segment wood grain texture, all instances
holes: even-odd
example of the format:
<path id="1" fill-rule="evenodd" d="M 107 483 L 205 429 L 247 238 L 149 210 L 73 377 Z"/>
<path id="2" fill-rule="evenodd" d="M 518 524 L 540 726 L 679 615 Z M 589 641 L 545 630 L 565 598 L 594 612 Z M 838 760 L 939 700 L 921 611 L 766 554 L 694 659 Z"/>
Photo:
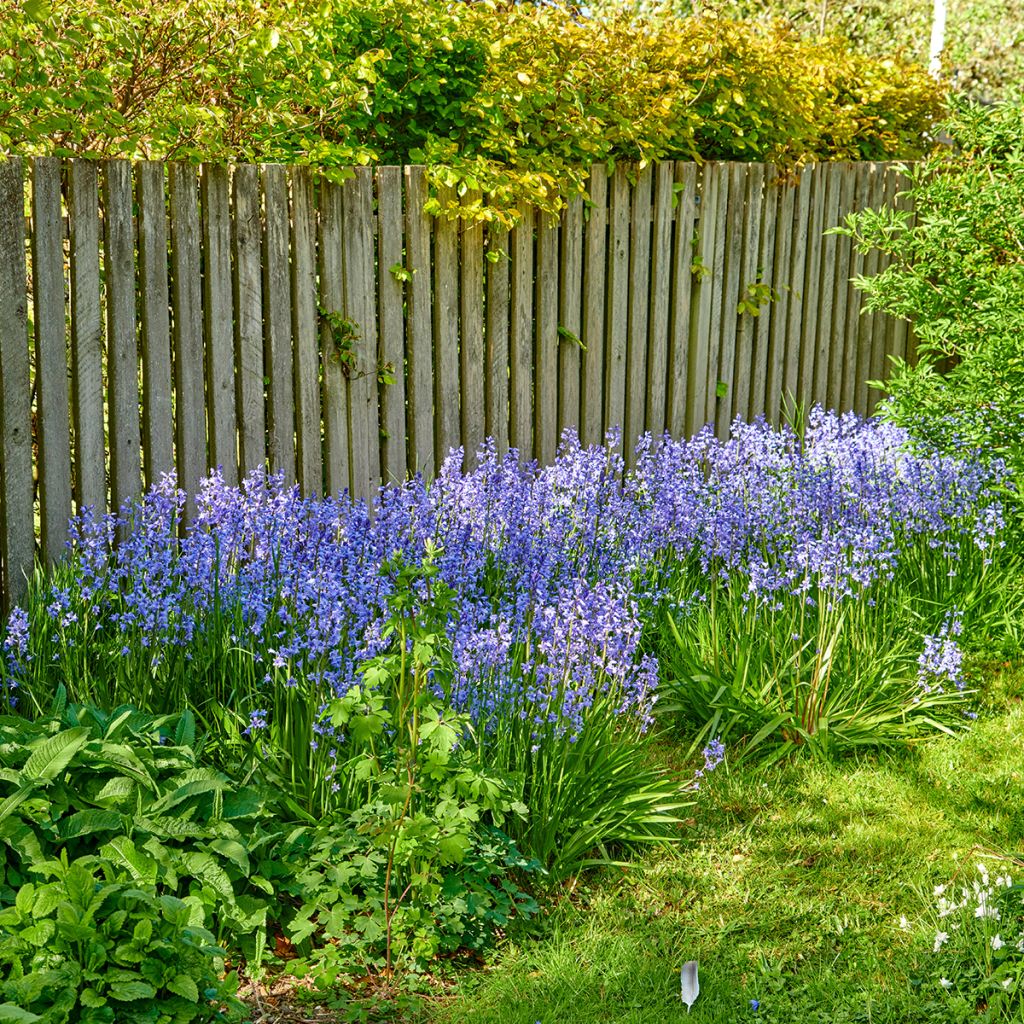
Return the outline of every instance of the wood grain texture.
<path id="1" fill-rule="evenodd" d="M 671 290 L 669 371 L 666 404 L 666 426 L 673 437 L 682 437 L 692 426 L 691 408 L 688 393 L 692 348 L 691 344 L 694 244 L 697 227 L 697 169 L 696 164 L 675 162 L 673 174 L 676 200 L 671 272 L 672 284 Z"/>
<path id="2" fill-rule="evenodd" d="M 651 270 L 649 286 L 648 351 L 645 418 L 644 429 L 657 437 L 666 430 L 667 416 L 669 332 L 671 324 L 670 307 L 672 280 L 672 228 L 674 216 L 673 201 L 674 166 L 670 161 L 656 165 L 654 172 L 654 203 L 651 254 Z"/>
<path id="3" fill-rule="evenodd" d="M 27 328 L 28 304 L 26 268 L 24 202 L 24 168 L 20 157 L 0 162 L 0 561 L 3 571 L 3 604 L 5 613 L 20 599 L 33 572 L 34 556 L 31 397 L 29 346 Z"/>
<path id="4" fill-rule="evenodd" d="M 434 343 L 434 436 L 435 454 L 439 466 L 452 450 L 460 445 L 460 396 L 457 384 L 459 377 L 459 280 L 458 257 L 458 222 L 443 214 L 434 219 L 434 294 L 433 317 Z M 446 185 L 438 189 L 437 199 L 443 209 L 454 200 L 454 190 Z"/>
<path id="5" fill-rule="evenodd" d="M 37 158 L 33 163 L 32 186 L 32 259 L 35 359 L 37 400 L 36 411 L 42 557 L 49 566 L 64 554 L 69 520 L 72 514 L 70 430 L 62 203 L 62 167 L 58 158 Z"/>
<path id="6" fill-rule="evenodd" d="M 107 161 L 103 168 L 104 255 L 107 321 L 108 421 L 111 473 L 112 507 L 121 508 L 126 502 L 138 500 L 142 490 L 141 467 L 141 436 L 139 410 L 139 354 L 136 315 L 135 248 L 131 165 L 126 161 Z M 194 495 L 198 480 L 180 478 L 190 495 Z M 195 261 L 195 273 L 198 278 L 199 266 L 197 249 Z M 204 417 L 204 409 L 200 401 L 197 416 Z"/>
<path id="7" fill-rule="evenodd" d="M 297 473 L 302 495 L 317 496 L 324 494 L 324 473 L 321 431 L 320 360 L 320 342 L 317 303 L 317 216 L 314 201 L 314 182 L 310 168 L 299 166 L 290 169 L 292 200 L 291 235 L 292 260 L 291 265 L 292 323 L 297 459 Z"/>
<path id="8" fill-rule="evenodd" d="M 318 258 L 320 290 L 319 300 L 324 313 L 320 322 L 322 363 L 322 405 L 326 488 L 328 495 L 335 497 L 351 489 L 349 437 L 349 397 L 343 357 L 333 319 L 341 316 L 345 305 L 345 294 L 343 244 L 344 220 L 341 184 L 325 181 L 321 184 Z"/>
<path id="9" fill-rule="evenodd" d="M 851 254 L 850 281 L 847 288 L 847 305 L 845 335 L 845 349 L 843 370 L 842 407 L 844 411 L 856 409 L 860 390 L 858 375 L 862 298 L 862 293 L 854 285 L 853 280 L 863 274 L 865 255 L 853 246 Z M 870 165 L 861 163 L 856 166 L 854 174 L 854 204 L 856 209 L 862 209 L 869 198 L 871 185 Z"/>
<path id="10" fill-rule="evenodd" d="M 173 387 L 169 309 L 167 202 L 165 192 L 165 167 L 163 163 L 150 161 L 135 164 L 136 205 L 138 212 L 139 304 L 141 322 L 142 380 L 143 384 L 142 423 L 143 460 L 146 484 L 152 486 L 164 474 L 174 470 L 174 450 Z"/>
<path id="11" fill-rule="evenodd" d="M 407 344 L 409 458 L 409 473 L 421 473 L 428 479 L 434 475 L 437 466 L 434 454 L 433 423 L 434 419 L 432 290 L 431 273 L 431 217 L 423 211 L 428 197 L 425 167 L 417 166 L 405 167 L 406 205 L 406 268 L 411 276 L 406 289 L 407 317 L 406 326 Z"/>
<path id="12" fill-rule="evenodd" d="M 511 282 L 510 291 L 511 313 L 510 338 L 510 447 L 517 450 L 522 461 L 533 458 L 533 321 L 534 211 L 532 207 L 521 205 L 517 209 L 518 219 L 511 233 Z"/>
<path id="13" fill-rule="evenodd" d="M 828 406 L 841 412 L 846 411 L 843 404 L 843 374 L 847 337 L 847 307 L 852 251 L 852 239 L 844 235 L 835 236 L 834 271 L 831 282 L 833 294 L 829 342 L 828 380 L 826 394 Z M 844 223 L 846 216 L 853 208 L 855 188 L 854 166 L 847 162 L 839 165 L 839 194 L 836 224 Z"/>
<path id="14" fill-rule="evenodd" d="M 581 338 L 584 346 L 581 358 L 581 391 L 580 432 L 582 443 L 589 445 L 600 443 L 603 437 L 605 322 L 605 292 L 608 238 L 608 176 L 603 166 L 592 168 L 589 180 L 589 200 L 586 210 Z"/>
<path id="15" fill-rule="evenodd" d="M 404 268 L 403 237 L 403 170 L 397 166 L 386 166 L 375 169 L 375 188 L 377 204 L 378 290 L 379 357 L 391 382 L 380 387 L 381 447 L 381 472 L 384 483 L 402 483 L 408 475 L 406 412 L 405 319 L 404 309 L 405 286 L 401 272 Z"/>
<path id="16" fill-rule="evenodd" d="M 786 330 L 784 369 L 782 400 L 783 406 L 791 411 L 802 401 L 801 373 L 805 365 L 802 355 L 802 331 L 807 308 L 806 283 L 806 268 L 811 229 L 811 203 L 815 178 L 813 167 L 804 167 L 800 174 L 795 201 L 790 269 L 788 283 L 788 322 Z"/>
<path id="17" fill-rule="evenodd" d="M 739 323 L 738 303 L 745 262 L 744 249 L 744 233 L 747 196 L 748 164 L 730 163 L 728 167 L 728 201 L 724 235 L 720 235 L 723 251 L 723 261 L 720 275 L 721 289 L 721 316 L 718 347 L 719 357 L 717 380 L 722 386 L 723 394 L 718 397 L 714 407 L 714 416 L 719 437 L 723 439 L 728 437 L 732 420 L 732 411 L 736 403 L 736 364 Z M 716 253 L 716 268 L 719 259 Z"/>
<path id="18" fill-rule="evenodd" d="M 201 235 L 198 201 L 198 183 L 195 169 L 182 163 L 170 164 L 169 183 L 172 257 L 171 266 L 175 396 L 176 456 L 179 484 L 187 491 L 186 517 L 193 518 L 195 511 L 194 495 L 207 468 L 207 446 L 204 372 L 205 368 L 200 267 Z"/>
<path id="19" fill-rule="evenodd" d="M 824 222 L 824 206 L 828 165 L 820 164 L 809 168 L 811 192 L 806 233 L 804 245 L 805 263 L 802 279 L 803 298 L 800 331 L 800 363 L 798 393 L 800 405 L 805 411 L 809 411 L 816 398 L 815 391 L 816 358 L 818 349 L 818 324 L 820 309 L 820 280 Z"/>
<path id="20" fill-rule="evenodd" d="M 464 450 L 464 467 L 469 471 L 477 466 L 477 454 L 484 441 L 486 421 L 485 400 L 484 343 L 484 226 L 482 222 L 467 217 L 460 225 L 460 404 L 461 440 Z M 480 205 L 481 201 L 480 193 L 470 189 L 463 198 L 463 203 L 468 206 Z"/>
<path id="21" fill-rule="evenodd" d="M 377 330 L 377 306 L 375 276 L 375 233 L 373 213 L 372 173 L 367 167 L 355 168 L 355 177 L 343 184 L 345 309 L 348 317 L 356 326 L 357 337 L 354 344 L 354 357 L 349 384 L 352 491 L 354 497 L 370 502 L 376 498 L 380 484 L 379 414 L 377 383 L 378 361 Z"/>
<path id="22" fill-rule="evenodd" d="M 768 410 L 767 379 L 771 353 L 770 332 L 774 305 L 778 296 L 773 286 L 778 200 L 778 169 L 770 163 L 765 167 L 761 209 L 761 221 L 757 275 L 760 282 L 769 289 L 766 302 L 761 306 L 754 329 L 754 344 L 749 416 L 751 420 L 761 415 L 766 415 Z"/>
<path id="23" fill-rule="evenodd" d="M 760 164 L 746 165 L 744 177 L 744 201 L 741 250 L 738 261 L 738 300 L 755 301 L 756 288 L 760 280 L 760 237 L 762 225 L 762 208 L 764 185 L 764 166 Z M 736 348 L 733 372 L 732 399 L 729 406 L 731 420 L 738 416 L 749 421 L 751 414 L 751 401 L 756 373 L 754 354 L 754 339 L 760 314 L 756 317 L 749 311 L 737 313 Z"/>
<path id="24" fill-rule="evenodd" d="M 509 446 L 509 370 L 510 284 L 509 231 L 495 222 L 490 222 L 487 227 L 486 298 L 486 368 L 485 392 L 487 436 L 494 439 L 497 453 L 501 458 L 507 451 Z"/>
<path id="25" fill-rule="evenodd" d="M 238 421 L 240 470 L 243 475 L 257 470 L 264 471 L 267 465 L 264 372 L 262 273 L 262 231 L 260 173 L 256 165 L 240 165 L 235 168 L 232 182 L 233 200 L 233 302 L 236 315 L 234 329 L 236 376 L 236 413 Z"/>
<path id="26" fill-rule="evenodd" d="M 794 217 L 798 187 L 791 180 L 781 180 L 775 191 L 775 249 L 771 282 L 775 297 L 770 312 L 769 349 L 766 382 L 766 419 L 777 427 L 781 419 L 782 400 L 786 382 L 787 337 L 791 296 L 790 273 L 792 258 Z"/>
<path id="27" fill-rule="evenodd" d="M 723 320 L 727 316 L 725 311 L 727 282 L 725 276 L 729 246 L 730 225 L 729 212 L 733 203 L 732 188 L 733 173 L 729 163 L 712 165 L 712 174 L 717 177 L 718 196 L 715 213 L 711 269 L 710 276 L 704 280 L 710 284 L 710 316 L 708 358 L 708 371 L 705 394 L 705 411 L 704 422 L 714 423 L 720 434 L 728 428 L 720 423 L 718 413 L 718 384 L 723 383 L 728 391 L 731 382 L 723 380 L 721 363 Z M 735 318 L 735 307 L 728 316 Z"/>
<path id="28" fill-rule="evenodd" d="M 832 343 L 832 325 L 835 303 L 834 299 L 836 287 L 836 236 L 828 232 L 838 224 L 841 186 L 842 182 L 842 164 L 830 163 L 822 166 L 824 197 L 821 229 L 822 233 L 818 283 L 817 318 L 813 339 L 815 349 L 813 383 L 813 401 L 829 408 L 830 351 Z"/>
<path id="29" fill-rule="evenodd" d="M 542 212 L 537 228 L 534 369 L 534 456 L 546 465 L 554 460 L 558 437 L 558 394 L 559 230 L 558 217 Z"/>
<path id="30" fill-rule="evenodd" d="M 720 165 L 708 161 L 701 171 L 696 223 L 697 249 L 694 262 L 696 269 L 695 276 L 687 399 L 686 433 L 691 435 L 708 423 L 708 382 L 711 375 L 712 307 L 714 296 L 714 274 L 715 234 L 719 203 Z"/>
<path id="31" fill-rule="evenodd" d="M 628 322 L 626 368 L 626 402 L 624 428 L 624 452 L 627 466 L 634 465 L 636 445 L 645 428 L 646 413 L 649 328 L 649 302 L 651 286 L 651 254 L 653 169 L 649 164 L 638 171 L 631 198 L 630 228 Z"/>
<path id="32" fill-rule="evenodd" d="M 219 470 L 226 484 L 235 485 L 238 480 L 237 428 L 235 400 L 234 319 L 231 255 L 230 175 L 226 165 L 204 164 L 201 171 L 201 197 L 203 244 L 203 303 L 208 431 L 211 465 Z"/>
<path id="33" fill-rule="evenodd" d="M 620 164 L 616 168 L 610 182 L 609 209 L 609 238 L 607 252 L 605 351 L 604 384 L 604 430 L 625 430 L 626 388 L 629 311 L 629 290 L 630 188 L 626 167 Z"/>
<path id="34" fill-rule="evenodd" d="M 264 204 L 263 258 L 264 358 L 268 389 L 268 444 L 271 471 L 282 473 L 287 484 L 296 481 L 295 409 L 291 325 L 290 212 L 286 169 L 281 165 L 265 164 L 260 167 Z"/>
<path id="35" fill-rule="evenodd" d="M 70 230 L 72 398 L 72 411 L 74 430 L 76 512 L 82 515 L 87 507 L 100 517 L 107 511 L 106 446 L 104 436 L 103 349 L 103 321 L 100 297 L 100 245 L 99 186 L 96 162 L 82 159 L 69 160 L 68 203 Z M 164 251 L 164 287 L 166 293 L 166 245 Z M 170 374 L 170 356 L 168 351 L 166 371 Z M 168 382 L 168 415 L 170 386 Z"/>
<path id="36" fill-rule="evenodd" d="M 558 428 L 559 439 L 567 428 L 580 433 L 581 338 L 583 279 L 584 205 L 580 197 L 571 200 L 562 215 L 559 299 Z"/>

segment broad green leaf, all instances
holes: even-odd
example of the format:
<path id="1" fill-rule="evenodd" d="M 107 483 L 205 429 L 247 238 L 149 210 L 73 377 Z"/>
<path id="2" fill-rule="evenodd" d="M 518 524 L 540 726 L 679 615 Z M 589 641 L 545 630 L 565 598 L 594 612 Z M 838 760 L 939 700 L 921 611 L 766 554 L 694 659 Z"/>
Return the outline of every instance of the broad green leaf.
<path id="1" fill-rule="evenodd" d="M 63 731 L 41 743 L 32 744 L 32 753 L 22 769 L 26 779 L 34 781 L 51 781 L 64 771 L 90 737 L 87 728 L 80 727 Z M 0 809 L 0 819 L 4 815 Z"/>

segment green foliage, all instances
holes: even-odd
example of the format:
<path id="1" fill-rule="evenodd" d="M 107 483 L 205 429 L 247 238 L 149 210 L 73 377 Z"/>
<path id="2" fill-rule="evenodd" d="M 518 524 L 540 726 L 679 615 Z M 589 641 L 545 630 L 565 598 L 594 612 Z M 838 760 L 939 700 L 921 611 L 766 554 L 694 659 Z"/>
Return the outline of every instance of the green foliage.
<path id="1" fill-rule="evenodd" d="M 323 0 L 314 6 L 285 0 L 197 0 L 57 0 L 27 4 L 0 0 L 0 152 L 312 163 L 339 177 L 352 164 L 420 162 L 430 165 L 433 185 L 455 186 L 454 198 L 435 199 L 434 209 L 454 208 L 469 189 L 488 193 L 491 202 L 467 201 L 464 217 L 510 220 L 515 202 L 528 199 L 550 209 L 581 188 L 591 164 L 664 159 L 802 160 L 910 157 L 928 147 L 927 132 L 942 103 L 940 90 L 921 67 L 898 59 L 866 58 L 838 40 L 808 41 L 782 27 L 695 18 L 578 17 L 569 6 L 495 3 L 452 4 L 442 0 Z"/>
<path id="2" fill-rule="evenodd" d="M 1024 151 L 1024 109 L 1005 104 L 996 108 L 961 107 L 947 128 L 957 146 L 953 152 L 937 155 L 910 171 L 913 211 L 867 211 L 849 218 L 846 228 L 863 252 L 875 247 L 892 259 L 891 265 L 875 278 L 858 280 L 870 306 L 913 321 L 917 340 L 917 365 L 896 360 L 886 388 L 891 396 L 881 406 L 882 415 L 908 427 L 932 445 L 946 451 L 977 450 L 984 458 L 1004 457 L 1018 477 L 1024 468 Z"/>
<path id="3" fill-rule="evenodd" d="M 245 1008 L 234 996 L 238 978 L 233 974 L 221 981 L 224 952 L 214 945 L 214 937 L 199 924 L 194 907 L 136 880 L 104 858 L 88 857 L 71 861 L 65 850 L 59 858 L 35 864 L 32 869 L 37 880 L 23 882 L 10 905 L 0 909 L 0 1001 L 0 1019 L 43 1024 L 129 1022 L 164 1024 L 241 1019 Z"/>
<path id="4" fill-rule="evenodd" d="M 256 867 L 278 828 L 263 790 L 236 781 L 202 762 L 195 741 L 195 724 L 190 715 L 154 717 L 125 706 L 108 713 L 92 708 L 70 706 L 57 715 L 31 722 L 15 716 L 0 717 L 0 837 L 7 854 L 0 878 L 0 905 L 60 852 L 74 859 L 98 854 L 138 884 L 182 899 L 199 921 L 258 963 L 261 957 L 270 904 Z"/>

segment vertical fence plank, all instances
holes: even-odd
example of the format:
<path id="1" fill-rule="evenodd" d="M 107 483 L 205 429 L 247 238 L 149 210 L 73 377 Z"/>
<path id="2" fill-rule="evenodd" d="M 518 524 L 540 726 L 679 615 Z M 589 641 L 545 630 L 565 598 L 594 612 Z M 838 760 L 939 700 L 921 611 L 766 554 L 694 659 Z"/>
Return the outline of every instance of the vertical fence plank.
<path id="1" fill-rule="evenodd" d="M 371 171 L 364 167 L 355 168 L 355 178 L 343 184 L 345 305 L 346 313 L 356 326 L 355 356 L 349 388 L 352 483 L 352 493 L 355 498 L 370 501 L 375 498 L 380 485 L 379 420 L 377 394 L 377 369 L 378 365 L 375 272 L 375 238 Z"/>
<path id="2" fill-rule="evenodd" d="M 766 389 L 770 352 L 770 331 L 772 314 L 777 292 L 770 290 L 758 314 L 753 330 L 753 364 L 748 417 L 752 420 L 767 413 L 768 406 Z M 769 289 L 773 289 L 778 197 L 777 168 L 769 163 L 765 167 L 761 206 L 761 218 L 757 273 L 758 282 Z"/>
<path id="3" fill-rule="evenodd" d="M 589 203 L 586 216 L 584 254 L 584 271 L 581 334 L 583 345 L 581 375 L 581 389 L 580 432 L 583 443 L 589 445 L 598 444 L 602 440 L 604 399 L 603 389 L 604 371 L 606 251 L 608 246 L 608 177 L 603 165 L 591 169 L 589 184 Z"/>
<path id="4" fill-rule="evenodd" d="M 719 397 L 718 392 L 720 383 L 728 390 L 732 382 L 723 380 L 721 356 L 723 324 L 727 294 L 726 270 L 731 228 L 731 217 L 735 209 L 732 185 L 733 172 L 729 163 L 713 165 L 713 172 L 718 180 L 718 195 L 714 225 L 711 272 L 709 280 L 711 293 L 708 362 L 708 373 L 705 395 L 705 422 L 713 423 L 720 428 L 718 413 Z M 735 306 L 731 312 L 734 320 Z"/>
<path id="5" fill-rule="evenodd" d="M 517 449 L 523 462 L 533 457 L 533 319 L 534 209 L 522 203 L 517 210 L 518 220 L 511 233 L 511 316 L 510 339 L 510 447 Z"/>
<path id="6" fill-rule="evenodd" d="M 483 443 L 485 435 L 484 324 L 484 227 L 482 221 L 466 218 L 461 224 L 460 293 L 460 315 L 461 327 L 460 350 L 461 439 L 465 454 L 464 465 L 467 471 L 476 467 L 478 451 Z M 470 191 L 463 197 L 463 203 L 471 208 L 479 208 L 481 197 L 478 192 Z"/>
<path id="7" fill-rule="evenodd" d="M 609 203 L 609 240 L 607 250 L 607 288 L 605 370 L 605 402 L 604 431 L 616 428 L 625 432 L 626 383 L 629 305 L 629 246 L 630 224 L 630 190 L 626 167 L 620 164 L 616 168 L 611 180 Z"/>
<path id="8" fill-rule="evenodd" d="M 291 167 L 292 205 L 292 333 L 294 344 L 294 380 L 298 478 L 303 495 L 317 496 L 324 493 L 321 433 L 320 365 L 317 292 L 316 214 L 312 173 L 306 166 Z"/>
<path id="9" fill-rule="evenodd" d="M 427 478 L 433 476 L 436 467 L 433 444 L 433 391 L 431 279 L 431 218 L 422 209 L 427 200 L 426 171 L 419 165 L 405 168 L 406 202 L 406 268 L 410 274 L 407 295 L 409 458 L 410 473 L 420 472 Z"/>
<path id="10" fill-rule="evenodd" d="M 834 301 L 836 265 L 836 235 L 824 233 L 836 226 L 839 210 L 842 164 L 830 163 L 821 165 L 823 180 L 818 183 L 824 193 L 821 231 L 821 250 L 818 274 L 816 323 L 813 338 L 814 349 L 813 401 L 820 403 L 827 408 L 832 322 L 835 305 Z"/>
<path id="11" fill-rule="evenodd" d="M 580 433 L 581 318 L 582 312 L 584 210 L 582 198 L 574 198 L 568 205 L 562 217 L 559 297 L 559 355 L 558 432 L 559 438 L 568 427 Z"/>
<path id="12" fill-rule="evenodd" d="M 194 495 L 207 466 L 206 426 L 204 384 L 204 347 L 201 300 L 200 257 L 200 229 L 196 173 L 193 168 L 179 163 L 171 163 L 169 176 L 172 258 L 172 292 L 175 400 L 176 449 L 179 485 L 189 494 L 185 513 L 190 519 L 195 511 Z"/>
<path id="13" fill-rule="evenodd" d="M 537 231 L 536 306 L 536 327 L 534 357 L 535 367 L 535 457 L 546 465 L 553 461 L 557 444 L 558 398 L 558 373 L 559 229 L 558 218 L 551 214 L 541 213 Z"/>
<path id="14" fill-rule="evenodd" d="M 459 334 L 458 223 L 443 212 L 434 221 L 434 364 L 435 454 L 439 465 L 460 442 L 460 398 L 457 383 L 459 376 Z M 438 201 L 443 211 L 454 201 L 454 190 L 446 185 L 438 189 Z"/>
<path id="15" fill-rule="evenodd" d="M 814 184 L 814 172 L 812 167 L 806 167 L 801 170 L 795 201 L 789 282 L 788 321 L 786 331 L 784 373 L 782 402 L 796 406 L 802 399 L 801 379 L 802 361 L 802 324 L 807 311 L 807 298 L 805 290 L 805 281 L 812 209 L 811 202 Z"/>
<path id="16" fill-rule="evenodd" d="M 407 477 L 406 428 L 405 408 L 406 394 L 405 341 L 404 337 L 403 228 L 403 175 L 401 166 L 378 167 L 375 172 L 378 236 L 378 310 L 380 359 L 391 382 L 383 385 L 380 391 L 382 436 L 381 451 L 381 472 L 384 483 L 402 483 Z"/>
<path id="17" fill-rule="evenodd" d="M 678 200 L 676 206 L 671 269 L 671 286 L 669 374 L 667 384 L 666 427 L 674 437 L 682 437 L 692 426 L 688 395 L 691 325 L 691 303 L 693 292 L 693 275 L 695 224 L 697 209 L 697 164 L 676 162 L 674 166 L 674 190 Z"/>
<path id="18" fill-rule="evenodd" d="M 871 390 L 867 383 L 873 376 L 874 338 L 877 322 L 874 312 L 865 309 L 861 301 L 858 328 L 856 394 L 854 408 L 859 415 L 866 416 L 870 410 Z M 858 209 L 876 208 L 880 205 L 884 187 L 882 164 L 873 162 L 865 167 L 865 201 Z M 864 256 L 863 275 L 873 277 L 877 274 L 879 266 L 879 254 L 877 249 L 873 249 Z"/>
<path id="19" fill-rule="evenodd" d="M 208 432 L 211 466 L 220 468 L 225 484 L 234 485 L 238 479 L 233 316 L 231 269 L 231 220 L 229 171 L 225 165 L 205 164 L 201 172 L 201 193 L 203 248 L 203 303 L 206 371 Z"/>
<path id="20" fill-rule="evenodd" d="M 707 404 L 707 388 L 711 373 L 712 319 L 712 305 L 714 297 L 714 274 L 715 232 L 718 214 L 720 173 L 718 164 L 706 162 L 702 170 L 696 231 L 697 237 L 697 252 L 695 262 L 697 277 L 693 300 L 694 313 L 691 331 L 687 401 L 686 433 L 692 434 L 709 422 Z"/>
<path id="21" fill-rule="evenodd" d="M 790 180 L 781 180 L 776 188 L 775 225 L 775 249 L 773 265 L 772 286 L 776 296 L 770 312 L 769 349 L 766 382 L 766 418 L 773 424 L 779 424 L 787 373 L 786 365 L 789 306 L 792 299 L 790 281 L 793 243 L 794 216 L 798 187 Z"/>
<path id="22" fill-rule="evenodd" d="M 626 401 L 624 431 L 624 452 L 627 465 L 634 464 L 636 443 L 645 429 L 647 386 L 647 357 L 649 326 L 649 307 L 651 287 L 651 238 L 653 170 L 648 164 L 639 171 L 632 193 L 630 224 L 629 290 L 626 370 Z"/>
<path id="23" fill-rule="evenodd" d="M 744 185 L 745 196 L 742 229 L 742 247 L 737 269 L 741 272 L 738 283 L 738 301 L 756 302 L 759 297 L 754 290 L 759 281 L 760 236 L 762 224 L 761 210 L 762 206 L 765 169 L 762 164 L 750 164 L 745 166 Z M 757 327 L 757 320 L 749 310 L 741 314 L 737 308 L 736 348 L 731 399 L 729 403 L 730 420 L 738 416 L 746 420 L 750 417 L 751 396 L 754 389 L 755 366 L 754 361 L 754 337 Z"/>
<path id="24" fill-rule="evenodd" d="M 804 245 L 806 259 L 803 280 L 803 299 L 800 335 L 799 401 L 804 410 L 808 412 L 815 399 L 816 365 L 819 338 L 818 327 L 820 312 L 820 280 L 823 245 L 824 217 L 828 168 L 828 164 L 818 164 L 809 169 L 811 190 L 808 227 Z"/>
<path id="25" fill-rule="evenodd" d="M 651 294 L 653 286 L 651 259 L 653 168 L 648 165 L 639 171 L 632 195 L 630 234 L 630 251 L 629 318 L 627 348 L 627 368 L 625 446 L 627 464 L 632 465 L 635 459 L 635 446 L 645 428 L 648 376 L 649 319 Z"/>
<path id="26" fill-rule="evenodd" d="M 37 411 L 38 463 L 42 554 L 47 564 L 52 564 L 64 551 L 68 525 L 72 512 L 70 432 L 66 330 L 64 260 L 61 178 L 61 161 L 56 158 L 38 158 L 33 162 L 32 185 L 32 261 Z"/>
<path id="27" fill-rule="evenodd" d="M 509 444 L 509 328 L 510 322 L 509 231 L 493 220 L 487 227 L 486 300 L 486 372 L 485 391 L 486 413 L 486 435 L 494 439 L 498 455 L 502 456 L 507 452 Z"/>
<path id="28" fill-rule="evenodd" d="M 828 343 L 828 373 L 825 396 L 828 407 L 845 412 L 843 405 L 842 381 L 846 342 L 847 300 L 851 258 L 852 240 L 844 235 L 833 236 L 835 245 L 832 258 L 833 266 L 832 274 L 826 285 L 832 291 L 832 304 Z M 837 165 L 838 185 L 838 196 L 835 223 L 842 224 L 853 207 L 854 191 L 854 169 L 852 164 L 845 162 Z"/>
<path id="29" fill-rule="evenodd" d="M 720 438 L 728 438 L 732 417 L 731 412 L 736 400 L 736 373 L 739 369 L 736 364 L 739 320 L 738 307 L 741 280 L 745 263 L 743 249 L 748 165 L 734 162 L 728 164 L 728 202 L 724 235 L 719 236 L 722 247 L 721 296 L 721 323 L 718 338 L 719 363 L 717 381 L 708 383 L 713 387 L 721 386 L 722 393 L 714 403 L 714 417 Z M 716 252 L 716 269 L 720 256 Z"/>
<path id="30" fill-rule="evenodd" d="M 0 162 L 0 457 L 0 554 L 3 570 L 3 604 L 5 612 L 20 598 L 33 571 L 34 553 L 30 364 L 27 325 L 27 283 L 26 279 L 23 164 L 19 157 Z"/>
<path id="31" fill-rule="evenodd" d="M 842 407 L 844 411 L 857 410 L 860 391 L 858 372 L 861 324 L 862 294 L 852 282 L 865 272 L 865 255 L 854 246 L 851 250 L 850 280 L 847 287 L 847 306 L 845 332 L 845 351 L 843 369 L 843 392 Z M 870 164 L 858 163 L 854 171 L 854 209 L 859 210 L 864 209 L 869 199 L 871 183 Z"/>
<path id="32" fill-rule="evenodd" d="M 112 503 L 115 508 L 138 498 L 141 492 L 141 438 L 139 414 L 139 355 L 136 326 L 135 243 L 133 221 L 133 201 L 130 162 L 117 160 L 105 162 L 103 182 L 104 220 L 104 242 L 107 320 L 108 413 Z M 204 414 L 200 403 L 199 416 Z M 190 497 L 195 491 L 189 486 Z M 198 258 L 195 271 L 198 276 Z"/>
<path id="33" fill-rule="evenodd" d="M 674 165 L 670 162 L 658 164 L 655 171 L 653 228 L 649 304 L 648 360 L 646 385 L 647 395 L 644 429 L 657 437 L 667 428 L 666 406 L 668 391 L 668 362 L 672 268 L 673 185 Z"/>
<path id="34" fill-rule="evenodd" d="M 99 517 L 107 510 L 106 455 L 104 428 L 102 365 L 103 330 L 100 297 L 100 235 L 98 178 L 96 162 L 75 158 L 69 162 L 68 204 L 70 227 L 72 396 L 75 449 L 75 495 L 77 512 L 81 515 L 88 506 Z M 164 279 L 166 283 L 166 245 L 164 251 Z"/>
<path id="35" fill-rule="evenodd" d="M 236 314 L 235 329 L 236 403 L 239 431 L 240 469 L 244 473 L 265 469 L 266 457 L 264 390 L 264 354 L 263 350 L 260 187 L 259 168 L 254 165 L 240 165 L 235 168 L 232 185 L 233 195 L 233 242 L 234 258 L 233 301 Z"/>
<path id="36" fill-rule="evenodd" d="M 261 167 L 265 214 L 263 245 L 263 280 L 265 365 L 268 381 L 268 420 L 270 463 L 272 471 L 282 473 L 286 482 L 291 483 L 296 480 L 294 415 L 295 407 L 292 369 L 291 302 L 289 251 L 289 203 L 286 170 L 282 165 L 266 164 Z"/>
<path id="37" fill-rule="evenodd" d="M 143 460 L 147 485 L 152 485 L 164 474 L 174 470 L 172 376 L 169 308 L 167 215 L 163 163 L 149 161 L 136 164 L 136 202 L 138 213 L 139 287 L 143 393 L 142 414 Z"/>
<path id="38" fill-rule="evenodd" d="M 320 304 L 326 314 L 321 318 L 322 400 L 326 489 L 328 495 L 337 496 L 351 488 L 350 469 L 348 393 L 343 356 L 334 321 L 341 316 L 345 305 L 343 261 L 343 239 L 344 223 L 341 185 L 323 180 L 321 184 L 320 209 L 319 266 Z"/>

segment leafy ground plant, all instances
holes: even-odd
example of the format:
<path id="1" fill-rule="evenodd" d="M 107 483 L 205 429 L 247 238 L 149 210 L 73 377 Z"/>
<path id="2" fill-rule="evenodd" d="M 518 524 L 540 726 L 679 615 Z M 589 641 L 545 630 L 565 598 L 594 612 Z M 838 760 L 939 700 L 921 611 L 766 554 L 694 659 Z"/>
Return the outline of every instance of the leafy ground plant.
<path id="1" fill-rule="evenodd" d="M 23 883 L 10 906 L 0 909 L 0 1000 L 0 1019 L 27 1024 L 113 1024 L 117 1022 L 168 1024 L 238 1020 L 246 1016 L 244 1005 L 236 998 L 237 975 L 223 976 L 224 951 L 216 946 L 213 935 L 195 923 L 195 910 L 182 901 L 139 883 L 107 859 L 88 857 L 70 861 L 65 852 L 60 859 L 34 865 L 37 881 Z"/>

